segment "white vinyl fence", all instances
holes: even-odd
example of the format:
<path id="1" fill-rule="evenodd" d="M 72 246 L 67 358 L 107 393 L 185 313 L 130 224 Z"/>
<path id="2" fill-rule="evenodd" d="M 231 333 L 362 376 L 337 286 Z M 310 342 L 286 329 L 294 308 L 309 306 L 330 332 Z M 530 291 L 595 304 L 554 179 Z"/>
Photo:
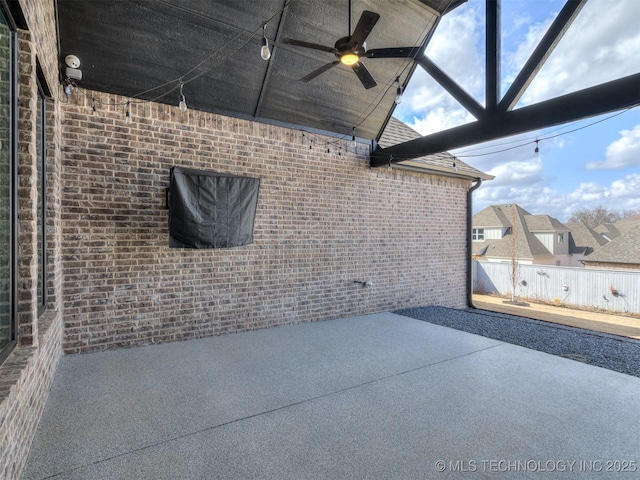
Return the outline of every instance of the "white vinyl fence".
<path id="1" fill-rule="evenodd" d="M 617 270 L 602 270 L 540 265 L 518 265 L 518 280 L 515 293 L 518 298 L 536 300 L 563 305 L 583 307 L 626 313 L 640 313 L 640 272 Z M 496 293 L 510 297 L 512 288 L 509 273 L 509 263 L 501 263 L 473 261 L 473 293 Z"/>

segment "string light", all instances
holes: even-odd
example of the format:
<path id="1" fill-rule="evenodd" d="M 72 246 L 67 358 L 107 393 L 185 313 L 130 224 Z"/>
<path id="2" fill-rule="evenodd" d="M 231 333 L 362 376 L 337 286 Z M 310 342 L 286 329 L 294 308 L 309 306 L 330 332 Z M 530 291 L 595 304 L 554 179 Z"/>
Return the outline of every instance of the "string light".
<path id="1" fill-rule="evenodd" d="M 402 103 L 402 93 L 403 95 L 402 89 L 400 83 L 400 79 L 399 75 L 396 79 L 397 86 L 395 100 L 395 104 L 398 105 Z"/>
<path id="2" fill-rule="evenodd" d="M 184 84 L 181 80 L 180 87 L 180 92 L 179 97 L 180 99 L 179 104 L 179 108 L 181 112 L 186 112 L 188 108 L 186 102 L 185 95 L 184 97 L 183 90 Z"/>
<path id="3" fill-rule="evenodd" d="M 357 146 L 357 144 L 355 132 L 355 127 L 353 127 L 352 132 L 352 137 L 351 144 L 353 148 L 356 148 Z"/>
<path id="4" fill-rule="evenodd" d="M 458 169 L 456 161 L 457 159 L 454 155 L 453 160 L 453 164 L 452 166 L 454 170 L 455 171 L 456 171 L 457 173 Z"/>
<path id="5" fill-rule="evenodd" d="M 92 97 L 92 114 L 94 117 L 97 113 L 97 110 L 94 97 L 93 99 Z"/>
<path id="6" fill-rule="evenodd" d="M 539 156 L 539 144 L 538 146 L 539 141 L 537 138 L 535 141 L 536 146 L 535 147 L 534 154 L 534 158 L 538 158 Z"/>
<path id="7" fill-rule="evenodd" d="M 266 22 L 263 26 L 263 34 L 261 52 L 261 58 L 266 61 L 270 60 L 271 54 L 266 36 L 266 30 L 267 24 Z"/>
<path id="8" fill-rule="evenodd" d="M 127 101 L 126 104 L 125 119 L 125 123 L 127 124 L 131 124 L 132 121 L 130 107 L 130 101 Z"/>

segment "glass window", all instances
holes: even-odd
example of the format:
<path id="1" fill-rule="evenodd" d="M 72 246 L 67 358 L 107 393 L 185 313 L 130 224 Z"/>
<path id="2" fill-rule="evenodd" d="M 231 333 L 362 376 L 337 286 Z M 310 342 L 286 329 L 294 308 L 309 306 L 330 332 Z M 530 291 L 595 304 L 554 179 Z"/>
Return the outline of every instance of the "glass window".
<path id="1" fill-rule="evenodd" d="M 558 233 L 557 238 L 558 243 L 563 243 L 564 241 L 564 233 Z"/>
<path id="2" fill-rule="evenodd" d="M 477 241 L 483 241 L 484 239 L 484 229 L 480 228 L 474 228 L 476 229 L 472 229 L 472 240 Z"/>
<path id="3" fill-rule="evenodd" d="M 15 186 L 13 160 L 13 136 L 15 131 L 14 124 L 13 94 L 15 85 L 15 56 L 14 52 L 15 34 L 10 27 L 7 18 L 0 7 L 0 361 L 4 359 L 15 342 L 16 338 L 14 304 L 14 275 L 15 271 L 14 256 L 14 227 L 15 199 L 14 190 Z"/>

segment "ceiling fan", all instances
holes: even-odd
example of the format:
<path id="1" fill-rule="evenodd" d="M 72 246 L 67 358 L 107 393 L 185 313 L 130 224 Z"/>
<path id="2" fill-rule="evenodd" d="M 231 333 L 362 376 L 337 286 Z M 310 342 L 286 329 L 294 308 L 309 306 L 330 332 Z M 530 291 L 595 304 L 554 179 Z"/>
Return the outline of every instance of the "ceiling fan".
<path id="1" fill-rule="evenodd" d="M 283 40 L 283 43 L 331 53 L 335 55 L 337 59 L 318 68 L 299 80 L 303 82 L 308 82 L 337 65 L 341 63 L 352 68 L 362 84 L 367 90 L 378 85 L 367 68 L 359 59 L 364 58 L 414 58 L 423 47 L 409 47 L 366 49 L 366 39 L 380 18 L 380 14 L 370 11 L 364 10 L 355 28 L 351 33 L 352 0 L 349 0 L 349 35 L 336 40 L 334 47 L 327 46 L 305 41 L 287 38 Z"/>

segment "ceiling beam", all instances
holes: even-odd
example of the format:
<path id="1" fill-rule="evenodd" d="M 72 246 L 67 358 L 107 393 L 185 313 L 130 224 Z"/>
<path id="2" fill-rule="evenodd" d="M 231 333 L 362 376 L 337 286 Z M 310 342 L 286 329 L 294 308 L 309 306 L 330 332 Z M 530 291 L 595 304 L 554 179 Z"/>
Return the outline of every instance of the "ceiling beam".
<path id="1" fill-rule="evenodd" d="M 522 108 L 513 110 L 524 92 L 579 13 L 587 0 L 568 0 L 525 64 L 504 96 L 500 100 L 500 16 L 501 0 L 486 0 L 486 43 L 485 108 L 481 105 L 427 57 L 415 59 L 417 63 L 479 121 L 372 152 L 370 166 L 376 167 L 479 143 L 623 109 L 640 104 L 640 73 Z"/>
<path id="2" fill-rule="evenodd" d="M 486 108 L 487 112 L 495 112 L 500 98 L 500 67 L 501 49 L 500 38 L 501 34 L 500 23 L 500 14 L 501 0 L 486 0 L 485 5 L 486 10 L 485 61 L 485 90 L 486 94 L 485 98 Z"/>
<path id="3" fill-rule="evenodd" d="M 419 65 L 450 94 L 467 110 L 475 117 L 479 119 L 485 114 L 485 108 L 470 95 L 456 82 L 441 69 L 429 58 L 425 56 L 420 56 L 416 58 L 416 63 Z"/>
<path id="4" fill-rule="evenodd" d="M 522 95 L 564 35 L 573 21 L 588 0 L 572 0 L 566 2 L 563 8 L 556 17 L 554 21 L 536 47 L 500 102 L 499 107 L 502 111 L 512 110 L 518 102 Z"/>
<path id="5" fill-rule="evenodd" d="M 640 105 L 640 72 L 626 77 L 514 110 L 505 112 L 500 111 L 479 121 L 450 129 L 372 152 L 370 158 L 370 167 L 378 167 L 449 150 L 565 123 Z"/>
<path id="6" fill-rule="evenodd" d="M 274 41 L 270 43 L 271 55 L 266 68 L 259 95 L 254 111 L 253 117 L 256 118 L 260 116 L 262 104 L 263 102 L 267 86 L 271 77 L 272 67 L 274 61 L 274 57 L 277 53 L 277 46 L 280 42 L 280 38 L 286 16 L 286 13 L 288 5 L 288 0 L 285 0 L 279 17 L 274 37 Z"/>

